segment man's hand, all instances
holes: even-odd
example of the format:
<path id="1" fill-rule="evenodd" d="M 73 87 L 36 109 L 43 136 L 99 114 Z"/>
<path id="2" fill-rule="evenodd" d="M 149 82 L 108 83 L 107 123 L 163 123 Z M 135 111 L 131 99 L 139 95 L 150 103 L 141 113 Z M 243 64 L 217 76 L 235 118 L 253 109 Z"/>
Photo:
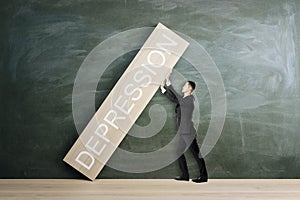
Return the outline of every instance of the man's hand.
<path id="1" fill-rule="evenodd" d="M 171 69 L 167 76 L 165 82 L 166 80 L 166 84 L 167 86 L 171 85 L 170 79 L 169 79 L 171 75 L 172 71 L 172 69 Z"/>
<path id="2" fill-rule="evenodd" d="M 167 79 L 163 80 L 160 86 L 162 87 L 166 84 L 166 80 Z"/>
<path id="3" fill-rule="evenodd" d="M 166 89 L 164 87 L 165 83 L 168 87 L 171 83 L 169 79 L 171 75 L 172 71 L 172 68 L 169 73 L 167 75 L 165 80 L 161 83 L 160 88 L 162 93 L 165 93 L 166 91 Z"/>
<path id="4" fill-rule="evenodd" d="M 172 68 L 168 74 L 167 73 L 166 80 L 168 82 L 170 82 L 169 78 L 170 78 L 172 72 Z"/>

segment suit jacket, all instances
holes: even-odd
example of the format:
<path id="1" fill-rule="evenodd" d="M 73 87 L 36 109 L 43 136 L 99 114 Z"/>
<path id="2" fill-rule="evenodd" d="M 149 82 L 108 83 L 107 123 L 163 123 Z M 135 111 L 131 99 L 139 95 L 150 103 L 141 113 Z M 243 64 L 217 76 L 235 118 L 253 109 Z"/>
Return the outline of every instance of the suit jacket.
<path id="1" fill-rule="evenodd" d="M 191 95 L 184 97 L 176 92 L 172 85 L 168 85 L 170 86 L 165 86 L 166 92 L 164 93 L 167 97 L 169 99 L 176 104 L 175 112 L 176 112 L 177 125 L 178 133 L 180 134 L 184 134 L 195 135 L 196 133 L 192 119 L 194 108 L 194 100 L 195 100 L 193 95 Z"/>

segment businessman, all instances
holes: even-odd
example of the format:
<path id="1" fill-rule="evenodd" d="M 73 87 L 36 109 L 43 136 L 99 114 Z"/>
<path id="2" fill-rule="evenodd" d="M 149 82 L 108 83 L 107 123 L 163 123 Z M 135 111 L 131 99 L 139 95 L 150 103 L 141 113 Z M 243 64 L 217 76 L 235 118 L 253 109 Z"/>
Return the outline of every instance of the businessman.
<path id="1" fill-rule="evenodd" d="M 165 81 L 161 85 L 161 92 L 170 100 L 176 104 L 175 112 L 176 112 L 176 122 L 177 133 L 179 137 L 178 145 L 176 152 L 180 159 L 178 159 L 180 168 L 182 174 L 180 176 L 176 176 L 175 180 L 185 181 L 189 181 L 189 174 L 186 159 L 184 153 L 183 153 L 188 144 L 191 144 L 188 148 L 197 162 L 199 169 L 199 176 L 191 181 L 198 183 L 207 182 L 208 178 L 208 174 L 206 169 L 205 162 L 201 154 L 197 143 L 196 136 L 197 134 L 192 119 L 194 107 L 194 97 L 192 93 L 195 89 L 196 85 L 193 81 L 187 81 L 182 88 L 183 95 L 178 94 L 174 89 L 169 79 L 171 73 L 169 73 Z"/>

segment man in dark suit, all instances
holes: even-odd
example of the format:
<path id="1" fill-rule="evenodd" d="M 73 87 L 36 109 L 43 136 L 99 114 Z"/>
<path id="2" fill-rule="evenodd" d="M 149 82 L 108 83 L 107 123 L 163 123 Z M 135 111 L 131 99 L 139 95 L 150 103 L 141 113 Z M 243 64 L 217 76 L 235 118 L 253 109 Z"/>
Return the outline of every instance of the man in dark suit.
<path id="1" fill-rule="evenodd" d="M 199 176 L 191 181 L 198 183 L 207 182 L 208 178 L 208 174 L 206 169 L 205 162 L 201 154 L 197 143 L 196 136 L 197 135 L 192 119 L 194 108 L 194 97 L 192 93 L 197 85 L 192 81 L 187 81 L 182 88 L 183 95 L 178 94 L 173 87 L 169 79 L 171 72 L 163 83 L 162 82 L 161 89 L 162 93 L 166 95 L 166 97 L 176 104 L 176 110 L 175 108 L 177 124 L 176 123 L 179 136 L 178 147 L 176 153 L 180 156 L 178 160 L 182 175 L 175 177 L 175 180 L 182 180 L 189 181 L 189 176 L 188 169 L 185 157 L 183 153 L 188 144 L 190 144 L 189 149 L 197 162 L 199 169 Z"/>

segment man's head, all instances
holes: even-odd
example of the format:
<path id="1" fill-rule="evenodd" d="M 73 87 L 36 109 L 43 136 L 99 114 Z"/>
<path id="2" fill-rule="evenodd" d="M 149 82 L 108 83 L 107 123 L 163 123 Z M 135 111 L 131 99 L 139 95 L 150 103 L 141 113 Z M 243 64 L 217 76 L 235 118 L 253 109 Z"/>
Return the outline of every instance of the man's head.
<path id="1" fill-rule="evenodd" d="M 191 81 L 187 81 L 182 88 L 182 92 L 184 93 L 188 92 L 192 93 L 194 90 L 196 86 L 195 82 Z"/>

